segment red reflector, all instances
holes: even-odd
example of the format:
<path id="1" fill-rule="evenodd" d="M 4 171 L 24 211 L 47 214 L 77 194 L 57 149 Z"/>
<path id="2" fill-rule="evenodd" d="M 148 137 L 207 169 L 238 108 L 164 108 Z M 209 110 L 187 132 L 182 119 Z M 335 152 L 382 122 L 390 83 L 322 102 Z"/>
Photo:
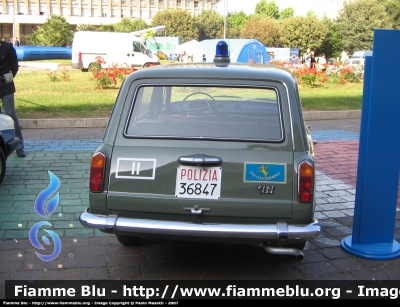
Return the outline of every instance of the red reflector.
<path id="1" fill-rule="evenodd" d="M 298 196 L 299 202 L 311 202 L 312 200 L 313 195 L 314 173 L 314 166 L 311 162 L 307 161 L 304 161 L 299 164 L 298 171 L 299 176 L 298 189 Z"/>
<path id="2" fill-rule="evenodd" d="M 78 55 L 78 60 L 81 61 L 82 61 L 82 52 L 79 52 Z"/>
<path id="3" fill-rule="evenodd" d="M 92 157 L 91 163 L 90 178 L 90 191 L 93 192 L 102 192 L 103 190 L 104 173 L 106 158 L 101 152 L 94 154 Z"/>
<path id="4" fill-rule="evenodd" d="M 300 201 L 303 202 L 310 202 L 311 200 L 311 194 L 306 192 L 304 192 L 300 194 Z"/>

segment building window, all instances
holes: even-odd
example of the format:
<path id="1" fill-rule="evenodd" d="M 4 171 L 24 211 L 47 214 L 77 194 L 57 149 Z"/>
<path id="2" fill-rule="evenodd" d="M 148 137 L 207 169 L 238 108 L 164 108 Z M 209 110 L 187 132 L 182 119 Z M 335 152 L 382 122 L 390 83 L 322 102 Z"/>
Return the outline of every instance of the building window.
<path id="1" fill-rule="evenodd" d="M 194 1 L 194 8 L 198 8 L 199 6 L 199 1 Z"/>
<path id="2" fill-rule="evenodd" d="M 169 0 L 168 3 L 168 8 L 174 8 L 174 0 Z"/>
<path id="3" fill-rule="evenodd" d="M 216 9 L 216 5 L 215 1 L 211 1 L 211 9 Z"/>
<path id="4" fill-rule="evenodd" d="M 191 6 L 191 0 L 187 0 L 184 2 L 186 2 L 185 6 L 187 7 L 185 8 L 190 8 Z"/>
<path id="5" fill-rule="evenodd" d="M 98 3 L 97 0 L 92 0 L 91 3 L 93 4 L 97 4 Z"/>
<path id="6" fill-rule="evenodd" d="M 145 0 L 141 0 L 140 2 L 140 6 L 143 8 L 146 7 L 146 1 Z"/>
<path id="7" fill-rule="evenodd" d="M 164 8 L 165 6 L 165 1 L 163 0 L 159 0 L 159 8 Z"/>
<path id="8" fill-rule="evenodd" d="M 82 0 L 82 3 L 87 3 L 87 0 Z"/>
<path id="9" fill-rule="evenodd" d="M 150 5 L 151 7 L 155 7 L 155 0 L 150 0 Z"/>
<path id="10" fill-rule="evenodd" d="M 117 0 L 112 0 L 112 4 L 117 4 Z"/>
<path id="11" fill-rule="evenodd" d="M 102 4 L 107 4 L 108 1 L 106 0 L 102 0 Z M 103 15 L 103 17 L 104 17 L 104 16 Z M 106 16 L 105 15 L 105 17 L 106 17 Z"/>
<path id="12" fill-rule="evenodd" d="M 122 4 L 126 4 L 126 0 L 122 0 L 121 2 Z"/>
<path id="13" fill-rule="evenodd" d="M 177 0 L 176 4 L 178 8 L 179 7 L 182 7 L 182 0 Z"/>
<path id="14" fill-rule="evenodd" d="M 132 1 L 131 2 L 131 6 L 135 6 L 136 8 L 136 0 Z"/>

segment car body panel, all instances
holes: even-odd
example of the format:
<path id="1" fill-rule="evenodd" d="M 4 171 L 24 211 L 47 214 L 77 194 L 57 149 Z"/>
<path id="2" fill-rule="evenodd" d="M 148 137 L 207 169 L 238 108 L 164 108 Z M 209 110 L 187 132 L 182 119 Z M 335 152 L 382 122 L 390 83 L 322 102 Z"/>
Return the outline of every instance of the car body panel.
<path id="1" fill-rule="evenodd" d="M 15 135 L 14 122 L 11 117 L 8 116 L 3 114 L 0 114 L 0 144 L 2 147 L 6 157 L 8 157 L 15 149 L 15 148 L 19 145 L 20 141 Z"/>
<path id="2" fill-rule="evenodd" d="M 5 176 L 6 170 L 6 162 L 7 158 L 17 147 L 20 143 L 20 139 L 15 136 L 14 122 L 12 118 L 4 114 L 0 114 L 0 185 L 3 181 Z"/>

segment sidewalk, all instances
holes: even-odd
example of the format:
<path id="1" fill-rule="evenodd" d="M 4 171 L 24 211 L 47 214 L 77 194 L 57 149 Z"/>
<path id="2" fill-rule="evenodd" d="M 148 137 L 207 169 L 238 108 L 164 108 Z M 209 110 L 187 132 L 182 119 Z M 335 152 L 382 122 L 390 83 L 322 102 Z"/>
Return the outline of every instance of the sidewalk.
<path id="1" fill-rule="evenodd" d="M 319 143 L 315 146 L 317 177 L 317 198 L 316 217 L 322 225 L 322 234 L 317 238 L 309 241 L 304 252 L 304 260 L 298 260 L 290 256 L 271 255 L 259 247 L 178 242 L 150 242 L 134 247 L 126 247 L 118 243 L 114 235 L 109 235 L 90 229 L 83 228 L 78 221 L 79 214 L 88 207 L 88 189 L 89 163 L 92 152 L 100 143 L 105 128 L 39 129 L 24 129 L 27 157 L 22 159 L 13 154 L 8 159 L 5 181 L 0 187 L 0 275 L 1 281 L 0 295 L 4 299 L 4 280 L 186 280 L 352 280 L 400 280 L 400 258 L 389 260 L 372 260 L 356 257 L 342 250 L 340 241 L 352 234 L 357 163 L 358 155 L 359 119 L 338 120 L 307 121 L 311 128 L 313 136 Z M 29 230 L 36 222 L 44 220 L 33 208 L 36 196 L 49 185 L 49 170 L 60 178 L 60 204 L 51 217 L 52 230 L 60 237 L 62 245 L 61 253 L 54 261 L 42 262 L 35 254 L 36 250 L 29 241 Z M 395 240 L 400 242 L 400 209 L 396 213 Z M 50 245 L 48 253 L 42 250 L 42 254 L 50 254 L 54 246 Z"/>

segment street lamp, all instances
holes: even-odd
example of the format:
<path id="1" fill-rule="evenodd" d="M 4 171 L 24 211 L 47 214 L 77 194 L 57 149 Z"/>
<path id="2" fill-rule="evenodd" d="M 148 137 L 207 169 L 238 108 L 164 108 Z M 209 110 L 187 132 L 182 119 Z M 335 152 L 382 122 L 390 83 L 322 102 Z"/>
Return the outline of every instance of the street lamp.
<path id="1" fill-rule="evenodd" d="M 227 7 L 227 0 L 224 0 L 224 39 L 226 39 L 226 23 Z"/>

